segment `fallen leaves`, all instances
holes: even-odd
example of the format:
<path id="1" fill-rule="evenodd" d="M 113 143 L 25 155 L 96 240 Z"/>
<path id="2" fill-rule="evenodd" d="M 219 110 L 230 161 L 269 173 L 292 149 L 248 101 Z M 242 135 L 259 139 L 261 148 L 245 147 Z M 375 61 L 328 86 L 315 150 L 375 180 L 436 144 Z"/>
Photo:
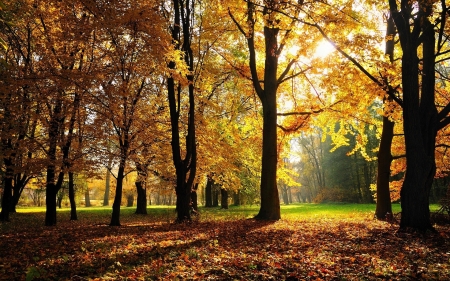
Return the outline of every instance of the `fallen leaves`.
<path id="1" fill-rule="evenodd" d="M 354 218 L 350 221 L 339 219 L 283 220 L 273 223 L 245 219 L 233 220 L 209 220 L 186 224 L 174 224 L 160 220 L 149 215 L 145 217 L 129 215 L 123 227 L 112 227 L 96 224 L 88 219 L 78 222 L 62 221 L 55 227 L 14 225 L 14 221 L 0 230 L 0 280 L 340 280 L 377 280 L 381 279 L 400 280 L 428 279 L 450 280 L 450 243 L 447 238 L 450 232 L 449 227 L 438 227 L 440 234 L 425 236 L 400 237 L 396 235 L 397 226 L 366 218 Z M 31 217 L 39 214 L 26 214 Z"/>

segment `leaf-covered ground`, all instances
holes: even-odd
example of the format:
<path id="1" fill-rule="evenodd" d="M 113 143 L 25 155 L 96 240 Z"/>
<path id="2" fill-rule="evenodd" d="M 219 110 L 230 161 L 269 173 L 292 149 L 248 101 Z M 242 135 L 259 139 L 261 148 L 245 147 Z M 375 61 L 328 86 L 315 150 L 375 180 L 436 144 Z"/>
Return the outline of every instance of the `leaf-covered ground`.
<path id="1" fill-rule="evenodd" d="M 450 227 L 436 225 L 438 234 L 397 234 L 397 225 L 377 221 L 367 215 L 348 218 L 318 217 L 297 220 L 287 219 L 270 223 L 241 218 L 232 220 L 204 218 L 190 224 L 173 224 L 166 218 L 128 214 L 122 218 L 122 227 L 108 227 L 108 215 L 86 215 L 78 221 L 68 221 L 66 217 L 60 218 L 57 227 L 43 227 L 43 213 L 19 213 L 12 216 L 12 222 L 0 224 L 0 280 L 415 280 L 419 279 L 438 280 L 450 280 Z"/>

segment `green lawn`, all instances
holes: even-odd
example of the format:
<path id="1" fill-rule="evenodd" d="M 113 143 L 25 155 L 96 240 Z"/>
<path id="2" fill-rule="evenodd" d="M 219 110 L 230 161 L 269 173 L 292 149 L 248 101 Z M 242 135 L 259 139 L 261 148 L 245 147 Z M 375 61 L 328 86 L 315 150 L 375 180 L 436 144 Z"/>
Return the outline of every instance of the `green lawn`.
<path id="1" fill-rule="evenodd" d="M 298 219 L 300 220 L 314 218 L 337 218 L 341 219 L 346 218 L 350 219 L 355 217 L 366 218 L 373 218 L 376 206 L 374 204 L 335 203 L 313 204 L 315 203 L 295 203 L 290 205 L 281 205 L 281 211 L 282 219 Z M 250 218 L 257 214 L 259 209 L 257 204 L 252 206 L 230 206 L 229 210 L 220 209 L 220 207 L 210 208 L 200 207 L 199 210 L 201 219 L 207 220 L 222 219 L 235 219 Z M 148 213 L 163 220 L 172 220 L 175 216 L 175 206 L 148 206 Z M 77 207 L 78 216 L 83 217 L 89 214 L 102 217 L 111 213 L 111 207 Z M 34 213 L 45 212 L 45 207 L 17 207 L 17 213 Z M 121 211 L 121 215 L 125 217 L 134 213 L 136 207 L 122 207 Z M 393 212 L 395 215 L 401 211 L 400 204 L 392 204 Z M 64 216 L 69 215 L 70 208 L 57 209 Z M 439 210 L 439 204 L 431 204 L 429 210 L 434 211 Z"/>

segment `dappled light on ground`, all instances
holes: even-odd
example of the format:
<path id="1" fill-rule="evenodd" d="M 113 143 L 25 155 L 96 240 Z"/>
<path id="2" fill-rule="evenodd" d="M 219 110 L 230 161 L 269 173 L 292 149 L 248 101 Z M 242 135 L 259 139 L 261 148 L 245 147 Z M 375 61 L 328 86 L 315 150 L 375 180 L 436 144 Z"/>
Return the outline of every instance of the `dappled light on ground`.
<path id="1" fill-rule="evenodd" d="M 108 221 L 108 217 L 103 215 L 86 218 L 74 222 L 61 220 L 56 227 L 44 227 L 39 224 L 24 225 L 25 220 L 43 222 L 43 213 L 14 214 L 13 222 L 1 225 L 0 260 L 0 280 L 93 280 L 316 280 L 320 279 L 327 280 L 377 280 L 381 279 L 402 280 L 428 279 L 439 280 L 450 280 L 450 258 L 449 227 L 436 225 L 438 233 L 425 235 L 397 234 L 398 225 L 374 220 L 366 215 L 355 216 L 348 220 L 326 216 L 298 220 L 286 219 L 276 222 L 266 222 L 249 219 L 226 220 L 209 214 L 209 220 L 202 219 L 188 224 L 174 224 L 164 219 L 149 216 L 124 215 L 122 227 L 110 227 L 98 221 Z"/>

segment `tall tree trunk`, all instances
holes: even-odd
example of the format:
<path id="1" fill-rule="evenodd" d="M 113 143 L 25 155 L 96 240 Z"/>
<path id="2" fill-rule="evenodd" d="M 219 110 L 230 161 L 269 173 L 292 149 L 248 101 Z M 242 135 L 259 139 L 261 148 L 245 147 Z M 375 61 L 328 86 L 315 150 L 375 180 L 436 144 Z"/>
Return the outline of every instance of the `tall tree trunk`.
<path id="1" fill-rule="evenodd" d="M 90 207 L 92 206 L 90 200 L 90 191 L 88 187 L 86 187 L 86 189 L 84 193 L 85 197 L 85 207 Z"/>
<path id="2" fill-rule="evenodd" d="M 221 209 L 227 209 L 229 208 L 228 199 L 228 191 L 226 189 L 222 188 L 221 189 Z"/>
<path id="3" fill-rule="evenodd" d="M 48 136 L 49 143 L 48 154 L 48 158 L 49 164 L 47 165 L 46 188 L 46 207 L 45 226 L 51 226 L 56 225 L 57 218 L 56 213 L 56 198 L 58 190 L 56 183 L 56 168 L 55 164 L 56 160 L 56 155 L 57 143 L 59 135 L 61 123 L 65 120 L 61 117 L 62 101 L 58 99 L 54 108 L 51 116 L 49 129 Z"/>
<path id="4" fill-rule="evenodd" d="M 278 154 L 277 147 L 277 91 L 279 83 L 277 78 L 278 62 L 278 57 L 282 49 L 278 44 L 278 36 L 279 30 L 274 21 L 276 21 L 274 14 L 279 9 L 277 1 L 268 1 L 264 2 L 263 15 L 266 19 L 263 33 L 265 42 L 264 78 L 260 79 L 258 75 L 256 53 L 255 36 L 255 30 L 256 20 L 254 16 L 256 5 L 251 1 L 247 1 L 247 23 L 249 26 L 247 33 L 243 29 L 230 13 L 230 15 L 241 31 L 246 36 L 249 53 L 249 65 L 254 89 L 262 103 L 263 115 L 262 158 L 261 177 L 260 189 L 261 201 L 259 213 L 255 217 L 256 219 L 267 220 L 276 220 L 280 219 L 280 204 L 276 179 Z M 264 89 L 259 81 L 264 81 Z M 283 73 L 287 73 L 288 69 Z"/>
<path id="5" fill-rule="evenodd" d="M 122 197 L 123 189 L 123 183 L 125 167 L 125 164 L 123 160 L 121 160 L 118 171 L 116 182 L 116 189 L 115 196 L 112 208 L 112 214 L 111 219 L 110 226 L 120 226 L 120 210 Z"/>
<path id="6" fill-rule="evenodd" d="M 198 212 L 198 197 L 197 193 L 198 187 L 198 183 L 196 183 L 193 188 L 191 192 L 190 198 L 191 206 L 191 210 Z"/>
<path id="7" fill-rule="evenodd" d="M 377 184 L 376 193 L 377 195 L 375 217 L 380 220 L 388 219 L 392 214 L 392 209 L 391 202 L 389 185 L 390 181 L 390 168 L 392 160 L 391 149 L 392 141 L 394 134 L 394 122 L 390 121 L 388 117 L 383 116 L 383 127 L 380 142 L 377 162 L 378 166 L 377 177 Z"/>
<path id="8" fill-rule="evenodd" d="M 264 27 L 266 53 L 264 77 L 265 85 L 264 92 L 259 94 L 262 102 L 263 110 L 263 133 L 262 156 L 261 183 L 260 187 L 261 199 L 261 203 L 259 212 L 255 218 L 265 220 L 277 220 L 281 218 L 280 213 L 280 203 L 276 181 L 277 163 L 278 158 L 277 151 L 277 110 L 276 95 L 278 86 L 276 77 L 278 64 L 277 47 L 278 46 L 277 39 L 278 29 L 268 27 Z"/>
<path id="9" fill-rule="evenodd" d="M 172 147 L 172 156 L 177 178 L 175 190 L 177 196 L 176 200 L 177 220 L 179 222 L 187 221 L 191 220 L 190 213 L 190 196 L 196 173 L 197 155 L 196 148 L 195 125 L 194 81 L 194 77 L 191 72 L 186 77 L 189 82 L 188 89 L 188 118 L 187 131 L 185 145 L 185 154 L 182 158 L 179 125 L 179 121 L 182 107 L 181 104 L 182 85 L 172 77 L 167 78 L 169 107 L 171 121 Z M 173 0 L 174 8 L 174 22 L 171 28 L 173 41 L 175 48 L 183 51 L 185 55 L 184 58 L 190 72 L 194 71 L 194 62 L 193 53 L 190 45 L 191 39 L 191 13 L 193 9 L 193 1 L 187 1 Z M 169 68 L 174 69 L 176 68 L 175 62 L 169 62 Z"/>
<path id="10" fill-rule="evenodd" d="M 205 189 L 205 207 L 213 207 L 213 186 L 213 181 L 212 177 L 208 176 L 207 179 L 207 181 Z"/>
<path id="11" fill-rule="evenodd" d="M 74 177 L 74 173 L 72 172 L 68 172 L 68 176 L 69 180 L 68 185 L 69 192 L 68 190 L 69 195 L 69 199 L 71 211 L 70 210 L 71 217 L 70 215 L 70 220 L 77 220 L 77 216 L 75 198 L 75 190 Z"/>
<path id="12" fill-rule="evenodd" d="M 218 207 L 219 205 L 219 200 L 220 188 L 218 184 L 214 184 L 213 186 L 212 207 Z"/>
<path id="13" fill-rule="evenodd" d="M 407 167 L 403 184 L 400 194 L 401 198 L 402 215 L 399 228 L 403 230 L 410 228 L 425 231 L 433 228 L 430 221 L 429 200 L 429 195 L 436 169 L 435 156 L 435 140 L 437 132 L 437 112 L 434 93 L 435 77 L 434 73 L 435 61 L 434 51 L 435 45 L 435 36 L 434 29 L 428 18 L 432 10 L 431 3 L 419 1 L 418 13 L 412 18 L 412 3 L 406 0 L 401 0 L 401 11 L 398 10 L 396 1 L 390 0 L 389 3 L 398 32 L 403 53 L 402 60 L 403 112 L 403 122 L 405 138 L 406 156 Z M 418 55 L 418 48 L 422 44 L 423 61 L 419 62 Z M 419 67 L 420 62 L 422 67 L 421 88 L 419 81 Z M 412 32 L 410 28 L 410 19 L 413 19 Z"/>
<path id="14" fill-rule="evenodd" d="M 392 160 L 391 148 L 394 135 L 394 122 L 390 121 L 388 116 L 385 115 L 389 112 L 385 112 L 383 119 L 382 132 L 379 147 L 377 162 L 378 165 L 376 191 L 377 197 L 375 214 L 376 218 L 381 220 L 388 219 L 392 216 L 392 210 L 389 185 L 390 181 L 390 168 Z M 386 38 L 387 36 L 385 52 L 389 57 L 391 64 L 394 60 L 394 48 L 395 44 L 394 40 L 396 32 L 396 29 L 392 14 L 390 14 L 387 23 Z M 388 97 L 382 100 L 384 105 L 387 102 L 392 102 L 392 97 Z"/>
<path id="15" fill-rule="evenodd" d="M 241 205 L 240 194 L 240 190 L 238 190 L 234 192 L 233 195 L 233 202 L 234 206 L 239 206 Z"/>

